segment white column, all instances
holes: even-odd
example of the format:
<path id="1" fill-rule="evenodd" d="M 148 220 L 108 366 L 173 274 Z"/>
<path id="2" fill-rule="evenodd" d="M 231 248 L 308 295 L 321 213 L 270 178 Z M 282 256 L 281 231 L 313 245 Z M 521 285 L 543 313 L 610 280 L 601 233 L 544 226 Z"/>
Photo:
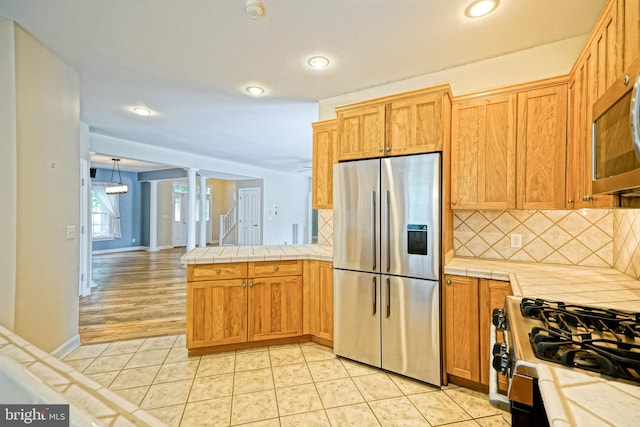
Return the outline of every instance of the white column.
<path id="1" fill-rule="evenodd" d="M 187 222 L 187 246 L 186 248 L 187 252 L 195 248 L 196 244 L 196 176 L 197 168 L 187 168 L 188 178 L 188 199 Z"/>
<path id="2" fill-rule="evenodd" d="M 200 176 L 200 197 L 199 216 L 200 220 L 199 229 L 199 247 L 206 247 L 207 241 L 207 222 L 205 217 L 206 199 L 206 176 Z"/>
<path id="3" fill-rule="evenodd" d="M 158 206 L 157 202 L 158 196 L 158 181 L 149 181 L 150 187 L 149 212 L 149 228 L 150 226 L 149 235 L 149 252 L 154 252 L 159 250 L 158 245 Z"/>

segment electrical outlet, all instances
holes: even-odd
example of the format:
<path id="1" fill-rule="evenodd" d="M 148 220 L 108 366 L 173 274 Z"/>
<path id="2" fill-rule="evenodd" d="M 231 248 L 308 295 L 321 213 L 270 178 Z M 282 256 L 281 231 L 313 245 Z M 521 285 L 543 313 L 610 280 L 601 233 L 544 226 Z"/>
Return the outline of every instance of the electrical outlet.
<path id="1" fill-rule="evenodd" d="M 522 235 L 520 234 L 512 234 L 510 235 L 510 239 L 511 247 L 514 248 L 521 248 L 522 246 Z"/>
<path id="2" fill-rule="evenodd" d="M 136 239 L 134 238 L 132 238 L 132 243 L 136 243 Z"/>

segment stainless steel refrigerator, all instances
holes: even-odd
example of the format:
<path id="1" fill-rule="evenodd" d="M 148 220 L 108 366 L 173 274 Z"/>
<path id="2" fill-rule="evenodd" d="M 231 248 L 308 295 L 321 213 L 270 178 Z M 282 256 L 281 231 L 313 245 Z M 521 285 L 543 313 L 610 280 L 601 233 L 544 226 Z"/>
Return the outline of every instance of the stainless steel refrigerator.
<path id="1" fill-rule="evenodd" d="M 439 153 L 421 155 L 354 161 L 334 165 L 334 350 L 338 355 L 437 385 L 441 385 L 439 282 L 440 278 L 441 226 L 441 162 Z"/>

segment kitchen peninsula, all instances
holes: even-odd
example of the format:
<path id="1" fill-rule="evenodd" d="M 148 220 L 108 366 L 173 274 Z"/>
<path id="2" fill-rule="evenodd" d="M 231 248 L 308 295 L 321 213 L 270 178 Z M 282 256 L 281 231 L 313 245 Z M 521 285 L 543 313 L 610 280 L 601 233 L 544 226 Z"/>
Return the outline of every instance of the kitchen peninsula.
<path id="1" fill-rule="evenodd" d="M 270 246 L 239 246 L 196 248 L 181 257 L 181 261 L 187 265 L 187 346 L 190 355 L 194 355 L 248 348 L 307 341 L 314 341 L 332 347 L 333 333 L 333 294 L 332 247 L 315 245 L 274 245 Z"/>

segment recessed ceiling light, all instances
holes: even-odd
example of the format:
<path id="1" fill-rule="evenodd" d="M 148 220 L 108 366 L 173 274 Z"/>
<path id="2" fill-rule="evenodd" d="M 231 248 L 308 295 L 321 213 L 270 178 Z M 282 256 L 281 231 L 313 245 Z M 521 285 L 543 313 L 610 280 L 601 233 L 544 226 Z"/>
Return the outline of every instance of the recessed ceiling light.
<path id="1" fill-rule="evenodd" d="M 326 68 L 329 64 L 329 59 L 325 57 L 321 56 L 313 56 L 315 57 L 311 57 L 308 61 L 309 66 L 310 66 L 315 69 L 322 69 Z"/>
<path id="2" fill-rule="evenodd" d="M 149 109 L 145 107 L 133 107 L 132 110 L 135 114 L 142 116 L 150 116 L 152 113 L 153 112 Z"/>
<path id="3" fill-rule="evenodd" d="M 487 15 L 491 12 L 496 9 L 499 4 L 499 0 L 476 0 L 467 7 L 465 11 L 465 15 L 471 18 L 475 18 Z"/>
<path id="4" fill-rule="evenodd" d="M 262 87 L 256 86 L 247 86 L 246 89 L 247 92 L 253 95 L 259 95 L 264 93 L 264 89 Z"/>

